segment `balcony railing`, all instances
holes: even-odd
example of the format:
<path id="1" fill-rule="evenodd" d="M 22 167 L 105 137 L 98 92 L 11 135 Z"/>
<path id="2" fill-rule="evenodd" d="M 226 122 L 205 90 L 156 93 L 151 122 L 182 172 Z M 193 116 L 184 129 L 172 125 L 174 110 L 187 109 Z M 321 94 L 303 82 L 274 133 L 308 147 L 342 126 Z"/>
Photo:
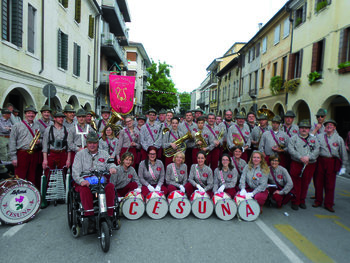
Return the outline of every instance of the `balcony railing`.
<path id="1" fill-rule="evenodd" d="M 126 66 L 127 68 L 128 63 L 126 59 L 124 50 L 123 50 L 119 44 L 117 39 L 116 38 L 112 33 L 105 34 L 107 35 L 102 34 L 101 39 L 101 46 L 103 51 L 106 55 L 114 58 L 118 63 L 123 62 L 124 66 Z"/>

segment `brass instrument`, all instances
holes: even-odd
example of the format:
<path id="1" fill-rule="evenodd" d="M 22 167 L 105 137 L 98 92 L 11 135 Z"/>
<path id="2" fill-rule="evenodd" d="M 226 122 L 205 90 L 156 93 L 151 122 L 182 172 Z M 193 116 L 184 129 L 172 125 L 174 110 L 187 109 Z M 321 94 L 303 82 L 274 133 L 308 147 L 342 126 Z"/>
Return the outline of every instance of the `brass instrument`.
<path id="1" fill-rule="evenodd" d="M 238 134 L 236 133 L 234 133 L 232 134 L 233 138 L 233 144 L 237 147 L 242 148 L 243 153 L 244 151 L 243 147 L 244 143 L 242 137 Z M 232 153 L 232 149 L 233 148 L 229 149 Z"/>
<path id="2" fill-rule="evenodd" d="M 203 148 L 207 148 L 208 146 L 208 145 L 202 135 L 202 133 L 203 132 L 199 131 L 195 133 L 195 143 L 197 147 L 199 147 L 200 150 L 203 150 Z M 209 153 L 209 151 L 206 151 L 206 155 L 210 154 Z M 202 142 L 200 146 L 198 143 L 199 141 Z"/>
<path id="3" fill-rule="evenodd" d="M 36 144 L 40 137 L 40 130 L 36 130 L 38 131 L 35 134 L 35 135 L 30 143 L 29 148 L 27 151 L 28 154 L 33 154 L 34 152 L 34 148 Z"/>
<path id="4" fill-rule="evenodd" d="M 177 140 L 173 142 L 177 147 L 175 150 L 171 145 L 165 148 L 164 149 L 164 154 L 166 157 L 170 157 L 174 156 L 177 152 L 182 152 L 186 150 L 186 146 L 185 141 L 193 138 L 190 132 L 187 132 L 186 134 Z"/>
<path id="5" fill-rule="evenodd" d="M 265 115 L 266 116 L 268 121 L 271 121 L 275 115 L 272 111 L 268 109 L 262 108 L 263 109 L 259 109 L 257 112 L 258 116 L 263 115 Z"/>
<path id="6" fill-rule="evenodd" d="M 124 128 L 120 125 L 116 125 L 117 122 L 124 119 L 120 114 L 112 110 L 111 115 L 112 115 L 108 122 L 102 131 L 102 133 L 104 133 L 107 126 L 109 125 L 113 128 L 112 129 L 116 135 L 120 133 L 119 132 Z"/>
<path id="7" fill-rule="evenodd" d="M 218 134 L 217 140 L 220 141 L 223 137 L 225 132 L 225 128 L 222 128 L 220 131 L 219 136 Z"/>
<path id="8" fill-rule="evenodd" d="M 170 129 L 166 127 L 167 128 L 165 128 L 162 130 L 162 134 L 165 135 Z"/>

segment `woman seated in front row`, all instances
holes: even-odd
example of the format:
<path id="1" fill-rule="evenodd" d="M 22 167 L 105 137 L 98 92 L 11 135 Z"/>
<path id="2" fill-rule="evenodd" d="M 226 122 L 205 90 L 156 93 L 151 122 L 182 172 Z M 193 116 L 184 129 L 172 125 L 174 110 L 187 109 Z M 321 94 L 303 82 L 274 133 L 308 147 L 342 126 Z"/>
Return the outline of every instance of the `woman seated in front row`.
<path id="1" fill-rule="evenodd" d="M 213 187 L 213 174 L 211 168 L 206 165 L 205 166 L 206 157 L 206 153 L 203 151 L 199 151 L 197 154 L 197 164 L 192 164 L 189 177 L 189 181 L 192 185 L 188 185 L 188 189 L 186 189 L 186 192 L 189 199 L 190 197 L 195 190 L 199 190 L 201 192 L 206 192 L 210 197 L 210 199 L 213 195 L 212 189 Z"/>
<path id="2" fill-rule="evenodd" d="M 147 158 L 139 163 L 138 175 L 140 179 L 142 186 L 142 194 L 145 198 L 150 192 L 157 191 L 162 191 L 167 196 L 167 188 L 163 185 L 165 176 L 164 166 L 162 162 L 156 158 L 157 148 L 150 146 L 147 151 Z"/>
<path id="3" fill-rule="evenodd" d="M 121 159 L 121 163 L 117 168 L 117 173 L 112 175 L 110 179 L 110 182 L 114 184 L 119 198 L 123 197 L 128 193 L 135 190 L 140 193 L 141 191 L 141 185 L 138 177 L 135 170 L 132 166 L 134 160 L 134 156 L 131 152 L 126 152 L 122 155 Z"/>
<path id="4" fill-rule="evenodd" d="M 247 166 L 243 170 L 239 185 L 241 190 L 239 194 L 246 196 L 246 198 L 253 198 L 257 201 L 260 206 L 261 211 L 264 204 L 268 196 L 267 184 L 269 175 L 269 168 L 266 162 L 262 153 L 258 151 L 254 151 Z"/>
<path id="5" fill-rule="evenodd" d="M 268 183 L 275 186 L 270 186 L 268 190 L 272 198 L 276 203 L 277 208 L 281 208 L 283 205 L 288 203 L 292 199 L 293 195 L 293 182 L 288 172 L 284 167 L 280 166 L 280 158 L 277 154 L 275 155 L 271 155 L 269 158 L 271 166 L 270 167 L 270 172 L 268 180 Z"/>
<path id="6" fill-rule="evenodd" d="M 166 181 L 168 192 L 169 193 L 170 193 L 176 190 L 179 190 L 183 192 L 186 192 L 185 188 L 189 186 L 184 185 L 187 183 L 187 165 L 184 163 L 185 159 L 185 154 L 182 152 L 177 152 L 173 157 L 173 163 L 172 163 L 167 166 L 166 173 Z"/>
<path id="7" fill-rule="evenodd" d="M 247 164 L 246 161 L 241 158 L 243 152 L 242 151 L 242 147 L 235 146 L 232 148 L 233 154 L 232 161 L 232 165 L 236 168 L 238 173 L 238 177 L 237 181 L 239 182 L 242 173 L 244 168 L 245 168 Z M 237 185 L 236 190 L 239 191 L 239 187 Z"/>
<path id="8" fill-rule="evenodd" d="M 233 198 L 236 194 L 237 190 L 236 191 L 236 186 L 238 178 L 238 173 L 236 169 L 232 164 L 230 155 L 226 153 L 224 153 L 221 157 L 220 159 L 218 168 L 215 169 L 214 174 L 214 185 L 213 189 L 214 193 L 220 193 L 224 192 L 228 194 Z"/>

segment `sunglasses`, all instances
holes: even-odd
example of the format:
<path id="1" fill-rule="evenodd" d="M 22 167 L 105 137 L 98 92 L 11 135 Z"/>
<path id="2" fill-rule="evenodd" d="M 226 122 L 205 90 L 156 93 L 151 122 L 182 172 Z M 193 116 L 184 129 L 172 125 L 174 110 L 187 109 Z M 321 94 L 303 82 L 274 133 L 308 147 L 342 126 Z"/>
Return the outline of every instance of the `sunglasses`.
<path id="1" fill-rule="evenodd" d="M 324 118 L 326 116 L 315 116 L 318 118 Z"/>

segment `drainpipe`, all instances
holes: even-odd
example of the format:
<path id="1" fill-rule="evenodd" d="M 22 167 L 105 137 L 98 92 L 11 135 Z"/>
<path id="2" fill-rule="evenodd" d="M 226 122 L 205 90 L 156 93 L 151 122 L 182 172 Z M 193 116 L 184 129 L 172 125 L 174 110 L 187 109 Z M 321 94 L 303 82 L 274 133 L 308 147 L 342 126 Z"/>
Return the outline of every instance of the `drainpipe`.
<path id="1" fill-rule="evenodd" d="M 93 80 L 93 94 L 95 98 L 95 107 L 94 109 L 96 114 L 97 112 L 97 107 L 98 97 L 96 93 L 96 82 L 97 76 L 96 76 L 100 70 L 100 67 L 97 71 L 96 68 L 96 60 L 97 50 L 99 46 L 100 37 L 99 33 L 100 33 L 97 29 L 99 28 L 99 24 L 100 20 L 99 19 L 101 15 L 101 13 L 98 13 L 95 17 L 95 27 L 94 32 L 95 32 L 94 51 L 93 68 L 92 72 L 94 73 L 92 74 Z"/>
<path id="2" fill-rule="evenodd" d="M 286 12 L 289 12 L 289 20 L 292 25 L 291 35 L 290 50 L 290 55 L 292 54 L 293 42 L 293 37 L 294 29 L 293 22 L 294 20 L 292 15 L 293 13 L 291 9 L 289 7 L 287 2 L 286 8 Z M 289 93 L 287 92 L 286 91 L 285 103 L 287 110 L 288 108 L 288 97 Z M 289 67 L 288 70 L 290 70 Z"/>
<path id="3" fill-rule="evenodd" d="M 41 28 L 42 32 L 41 39 L 41 68 L 39 72 L 40 75 L 43 72 L 44 68 L 44 6 L 45 8 L 44 2 L 46 1 L 42 1 L 42 11 Z"/>

